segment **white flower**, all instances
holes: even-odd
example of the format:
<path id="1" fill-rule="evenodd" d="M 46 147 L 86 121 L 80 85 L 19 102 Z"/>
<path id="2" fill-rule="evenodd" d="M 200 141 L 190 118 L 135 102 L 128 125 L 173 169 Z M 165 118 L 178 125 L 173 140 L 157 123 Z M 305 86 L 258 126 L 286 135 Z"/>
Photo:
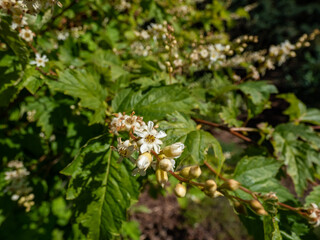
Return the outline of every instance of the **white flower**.
<path id="1" fill-rule="evenodd" d="M 320 209 L 319 209 L 317 204 L 313 203 L 311 203 L 311 207 L 308 210 L 309 223 L 313 225 L 315 226 L 313 227 L 316 227 L 320 225 Z"/>
<path id="2" fill-rule="evenodd" d="M 131 156 L 135 150 L 135 145 L 131 144 L 129 140 L 127 140 L 123 142 L 122 143 L 121 138 L 118 138 L 118 145 L 116 151 L 119 153 L 120 157 L 118 161 L 119 164 L 121 162 L 123 158 L 128 158 L 132 161 L 134 162 L 134 160 Z"/>
<path id="3" fill-rule="evenodd" d="M 29 42 L 33 41 L 34 33 L 29 29 L 21 29 L 20 33 L 19 34 L 20 37 L 26 41 Z"/>
<path id="4" fill-rule="evenodd" d="M 209 54 L 207 50 L 206 49 L 202 49 L 200 52 L 200 54 L 203 58 L 207 58 Z"/>
<path id="5" fill-rule="evenodd" d="M 175 143 L 171 145 L 167 146 L 163 149 L 163 152 L 167 157 L 172 158 L 176 158 L 180 157 L 185 147 L 183 143 L 179 142 Z"/>
<path id="6" fill-rule="evenodd" d="M 126 131 L 129 131 L 134 128 L 134 129 L 138 129 L 142 126 L 141 125 L 138 121 L 139 120 L 137 116 L 131 115 L 132 116 L 125 115 L 124 117 L 123 124 L 125 128 Z"/>
<path id="7" fill-rule="evenodd" d="M 116 116 L 116 117 L 112 119 L 111 123 L 110 124 L 110 131 L 115 134 L 118 134 L 118 132 L 121 128 L 122 126 L 122 122 L 124 119 L 124 115 L 122 113 L 113 114 Z"/>
<path id="8" fill-rule="evenodd" d="M 143 30 L 140 34 L 140 35 L 144 40 L 145 38 L 145 40 L 150 38 L 150 36 L 147 31 Z"/>
<path id="9" fill-rule="evenodd" d="M 142 153 L 150 151 L 153 149 L 158 155 L 160 152 L 160 146 L 158 145 L 162 144 L 162 141 L 160 140 L 159 139 L 167 136 L 165 132 L 162 131 L 158 132 L 153 128 L 154 126 L 154 124 L 151 120 L 150 122 L 149 120 L 148 125 L 144 130 L 145 131 L 135 130 L 134 133 L 138 136 L 142 138 L 138 141 L 139 146 L 140 144 L 140 152 Z"/>
<path id="10" fill-rule="evenodd" d="M 36 53 L 36 60 L 34 61 L 32 61 L 29 63 L 33 65 L 36 64 L 38 68 L 39 67 L 45 67 L 45 63 L 49 61 L 49 60 L 46 55 L 44 55 L 41 57 L 42 56 L 38 53 Z"/>
<path id="11" fill-rule="evenodd" d="M 135 176 L 138 172 L 141 176 L 145 176 L 146 172 L 146 171 L 150 165 L 152 161 L 152 155 L 150 153 L 146 152 L 139 156 L 136 163 L 137 167 L 137 168 L 133 170 L 132 174 Z"/>
<path id="12" fill-rule="evenodd" d="M 12 29 L 16 29 L 18 27 L 24 27 L 26 24 L 27 26 L 26 17 L 23 16 L 23 17 L 15 15 L 12 18 L 12 22 L 11 27 Z"/>
<path id="13" fill-rule="evenodd" d="M 64 41 L 65 40 L 69 37 L 69 32 L 63 31 L 59 31 L 57 34 L 57 39 L 60 40 Z"/>
<path id="14" fill-rule="evenodd" d="M 23 168 L 24 166 L 22 162 L 17 160 L 13 160 L 8 163 L 8 167 L 13 168 Z"/>

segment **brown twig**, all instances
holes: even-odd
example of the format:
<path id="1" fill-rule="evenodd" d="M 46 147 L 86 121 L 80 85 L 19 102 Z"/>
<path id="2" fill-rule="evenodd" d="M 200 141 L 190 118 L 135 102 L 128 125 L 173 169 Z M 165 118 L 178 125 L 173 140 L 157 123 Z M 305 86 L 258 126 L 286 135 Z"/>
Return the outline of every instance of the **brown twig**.
<path id="1" fill-rule="evenodd" d="M 309 218 L 308 214 L 302 211 L 301 210 L 300 208 L 296 208 L 280 202 L 278 202 L 278 205 L 284 208 L 295 212 L 299 214 L 304 217 Z M 205 161 L 204 163 L 208 168 L 211 171 L 221 179 L 224 181 L 228 181 L 230 179 L 225 178 L 219 174 L 215 170 L 209 163 Z M 255 193 L 248 189 L 242 186 L 239 186 L 239 189 L 249 194 L 255 199 L 257 200 L 258 199 L 256 193 Z M 239 200 L 238 198 L 237 200 Z"/>
<path id="2" fill-rule="evenodd" d="M 251 139 L 236 131 L 235 130 L 224 125 L 219 124 L 215 123 L 200 119 L 194 118 L 193 119 L 193 120 L 199 123 L 205 124 L 213 127 L 221 129 L 227 131 L 235 136 L 236 136 L 247 142 L 252 142 L 252 140 Z M 252 131 L 251 127 L 250 130 Z"/>

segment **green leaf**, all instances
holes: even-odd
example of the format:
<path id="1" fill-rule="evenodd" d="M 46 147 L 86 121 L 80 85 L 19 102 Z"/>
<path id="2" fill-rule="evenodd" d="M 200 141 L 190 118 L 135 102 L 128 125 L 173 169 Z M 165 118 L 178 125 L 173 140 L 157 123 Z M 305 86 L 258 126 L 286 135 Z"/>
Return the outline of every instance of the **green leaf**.
<path id="1" fill-rule="evenodd" d="M 133 111 L 135 111 L 137 115 L 143 116 L 146 121 L 155 119 L 160 120 L 164 118 L 167 114 L 171 114 L 175 111 L 179 111 L 183 113 L 189 113 L 193 106 L 190 100 L 191 100 L 188 93 L 186 89 L 176 85 L 171 85 L 157 88 L 153 88 L 149 91 L 145 93 L 141 91 L 136 92 L 132 90 L 125 89 L 117 94 L 112 103 L 112 105 L 114 112 L 125 112 L 130 113 Z"/>
<path id="2" fill-rule="evenodd" d="M 307 185 L 307 180 L 313 178 L 313 172 L 312 163 L 318 163 L 314 159 L 317 155 L 315 151 L 319 149 L 320 143 L 320 137 L 309 127 L 302 124 L 296 125 L 289 123 L 287 124 L 281 124 L 276 127 L 273 135 L 273 139 L 272 143 L 274 147 L 276 155 L 287 165 L 287 169 L 288 173 L 292 178 L 295 185 L 295 189 L 299 195 L 302 195 Z M 300 139 L 305 140 L 301 141 Z"/>
<path id="3" fill-rule="evenodd" d="M 307 112 L 303 115 L 302 115 L 300 119 L 302 121 L 300 122 L 305 122 L 313 124 L 318 124 L 316 125 L 320 124 L 320 110 L 318 109 L 310 108 L 312 109 L 307 109 Z"/>
<path id="4" fill-rule="evenodd" d="M 233 127 L 239 127 L 241 126 L 243 122 L 237 119 L 237 117 L 239 114 L 239 109 L 231 106 L 225 107 L 223 105 L 221 113 L 219 115 L 220 117 L 228 126 Z"/>
<path id="5" fill-rule="evenodd" d="M 2 38 L 8 45 L 19 59 L 24 69 L 27 63 L 28 65 L 29 57 L 29 52 L 24 42 L 20 38 L 17 31 L 12 30 L 8 21 L 8 19 L 1 17 L 0 26 L 0 38 Z"/>
<path id="6" fill-rule="evenodd" d="M 198 164 L 202 164 L 205 159 L 206 154 L 209 148 L 213 148 L 214 153 L 216 158 L 219 159 L 219 169 L 224 161 L 224 156 L 220 145 L 218 141 L 209 133 L 203 130 L 197 129 L 195 122 L 188 117 L 177 112 L 167 116 L 168 121 L 164 121 L 160 123 L 160 128 L 166 131 L 167 135 L 164 143 L 167 145 L 172 144 L 176 142 L 181 142 L 185 144 L 185 148 L 182 155 L 177 161 L 177 165 Z"/>
<path id="7" fill-rule="evenodd" d="M 39 72 L 39 71 L 36 70 L 35 67 L 30 67 L 32 68 L 28 68 L 24 71 L 23 80 L 23 84 L 26 89 L 32 94 L 35 94 L 38 89 L 43 85 L 44 81 L 42 77 Z"/>
<path id="8" fill-rule="evenodd" d="M 59 81 L 49 81 L 48 86 L 53 90 L 62 92 L 75 98 L 79 98 L 80 100 L 79 105 L 94 111 L 94 115 L 91 117 L 90 122 L 91 124 L 96 123 L 101 123 L 104 121 L 107 104 L 105 100 L 107 96 L 107 90 L 103 88 L 100 83 L 100 79 L 99 75 L 89 72 L 85 70 L 81 71 L 67 70 L 63 72 L 59 72 Z"/>
<path id="9" fill-rule="evenodd" d="M 289 116 L 290 120 L 290 121 L 303 122 L 314 124 L 320 124 L 320 110 L 315 108 L 307 109 L 306 105 L 301 101 L 293 94 L 291 93 L 287 93 L 289 94 L 281 94 L 276 97 L 281 98 L 283 99 L 291 105 L 283 112 L 283 113 Z"/>
<path id="10" fill-rule="evenodd" d="M 312 204 L 310 203 L 314 203 L 319 204 L 320 202 L 320 186 L 315 186 L 313 189 L 306 198 L 305 200 L 305 204 L 306 206 Z"/>
<path id="11" fill-rule="evenodd" d="M 294 198 L 285 187 L 283 187 L 275 177 L 280 168 L 282 164 L 278 161 L 276 159 L 263 157 L 264 156 L 254 156 L 252 157 L 245 157 L 238 163 L 234 173 L 234 178 L 241 183 L 244 187 L 248 188 L 253 191 L 258 192 L 264 193 L 275 192 L 277 195 L 280 201 L 294 200 Z"/>
<path id="12" fill-rule="evenodd" d="M 105 136 L 94 138 L 83 147 L 78 155 L 71 164 L 64 169 L 61 173 L 71 176 L 67 195 L 68 199 L 74 199 L 76 220 L 89 240 L 110 239 L 119 234 L 122 224 L 126 219 L 126 211 L 137 198 L 139 193 L 139 184 L 136 178 L 131 175 L 131 171 L 133 166 L 130 161 L 125 159 L 121 164 L 117 163 L 119 156 L 115 151 L 112 151 L 109 144 L 110 140 Z"/>
<path id="13" fill-rule="evenodd" d="M 267 83 L 266 81 L 257 81 L 255 82 L 249 81 L 239 85 L 238 87 L 248 98 L 247 106 L 248 108 L 248 118 L 250 118 L 262 112 L 265 108 L 270 108 L 270 105 L 269 100 L 270 94 L 276 93 L 278 92 L 275 86 Z"/>
<path id="14" fill-rule="evenodd" d="M 263 219 L 264 230 L 264 234 L 265 240 L 282 240 L 282 238 L 279 227 L 278 222 L 278 220 L 274 217 L 268 216 L 264 216 Z"/>
<path id="15" fill-rule="evenodd" d="M 292 121 L 299 120 L 307 111 L 307 109 L 304 103 L 302 103 L 293 93 L 289 93 L 287 94 L 283 94 L 277 95 L 278 98 L 282 98 L 283 99 L 291 105 L 283 112 L 283 113 L 289 116 L 291 122 Z"/>

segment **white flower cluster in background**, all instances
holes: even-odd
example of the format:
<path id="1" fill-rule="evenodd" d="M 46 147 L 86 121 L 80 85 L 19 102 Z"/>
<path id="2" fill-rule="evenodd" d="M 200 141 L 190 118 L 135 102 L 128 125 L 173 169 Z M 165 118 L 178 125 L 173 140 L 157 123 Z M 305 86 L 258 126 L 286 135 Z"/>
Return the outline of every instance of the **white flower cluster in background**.
<path id="1" fill-rule="evenodd" d="M 110 132 L 117 135 L 122 131 L 129 132 L 129 139 L 124 141 L 118 138 L 118 146 L 112 148 L 119 153 L 120 157 L 119 162 L 124 158 L 130 159 L 137 167 L 133 170 L 133 175 L 139 174 L 143 177 L 146 173 L 147 169 L 151 166 L 156 170 L 156 174 L 157 180 L 162 187 L 168 180 L 168 171 L 173 171 L 175 166 L 175 159 L 180 157 L 185 147 L 183 143 L 178 142 L 163 148 L 160 147 L 163 143 L 161 139 L 167 136 L 164 131 L 158 131 L 157 128 L 152 121 L 145 123 L 142 117 L 134 115 L 134 113 L 127 115 L 118 112 L 110 123 Z M 136 160 L 132 156 L 136 151 L 139 155 Z"/>
<path id="2" fill-rule="evenodd" d="M 320 224 L 320 210 L 317 204 L 313 203 L 312 202 L 310 208 L 307 209 L 309 221 L 310 224 L 314 225 L 314 227 L 318 227 Z"/>
<path id="3" fill-rule="evenodd" d="M 8 14 L 12 16 L 12 23 L 11 27 L 14 29 L 18 28 L 22 28 L 27 25 L 26 16 L 26 14 L 32 14 L 34 15 L 38 13 L 42 10 L 57 5 L 62 8 L 62 4 L 59 1 L 55 0 L 0 0 L 0 8 Z M 21 36 L 21 37 L 27 41 L 30 41 L 28 40 L 27 40 Z M 29 39 L 28 36 L 27 39 Z"/>
<path id="4" fill-rule="evenodd" d="M 201 45 L 197 48 L 193 49 L 192 53 L 190 55 L 191 64 L 194 65 L 206 65 L 209 69 L 214 68 L 220 67 L 224 62 L 226 60 L 226 56 L 234 53 L 231 49 L 230 45 L 223 45 L 219 43 L 215 44 L 210 44 L 206 46 Z"/>
<path id="5" fill-rule="evenodd" d="M 136 55 L 145 57 L 154 54 L 162 54 L 162 63 L 158 62 L 160 67 L 167 70 L 167 72 L 172 73 L 175 71 L 180 71 L 183 65 L 183 61 L 179 54 L 179 50 L 177 41 L 174 35 L 174 28 L 165 21 L 161 24 L 151 23 L 147 28 L 140 31 L 135 31 L 135 33 L 137 40 L 132 43 L 130 48 L 132 53 Z"/>
<path id="6" fill-rule="evenodd" d="M 34 194 L 30 192 L 34 190 L 30 187 L 28 182 L 26 178 L 30 173 L 24 166 L 22 162 L 17 160 L 13 160 L 8 163 L 8 167 L 12 170 L 5 172 L 5 180 L 9 182 L 9 184 L 6 188 L 5 191 L 11 194 L 11 199 L 14 201 L 18 201 L 18 204 L 25 207 L 27 212 L 29 212 L 34 203 L 33 198 L 34 200 Z"/>

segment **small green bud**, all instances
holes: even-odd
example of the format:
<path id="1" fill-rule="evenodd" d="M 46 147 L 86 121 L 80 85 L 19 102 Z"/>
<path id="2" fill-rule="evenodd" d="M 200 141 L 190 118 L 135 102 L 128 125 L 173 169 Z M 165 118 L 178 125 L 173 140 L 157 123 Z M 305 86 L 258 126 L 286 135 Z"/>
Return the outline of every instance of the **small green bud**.
<path id="1" fill-rule="evenodd" d="M 190 173 L 190 171 L 191 167 L 189 166 L 190 167 L 186 167 L 181 170 L 179 174 L 183 177 L 189 179 Z"/>
<path id="2" fill-rule="evenodd" d="M 202 172 L 200 167 L 198 166 L 192 166 L 190 169 L 189 174 L 189 178 L 192 179 L 198 178 L 201 174 Z"/>
<path id="3" fill-rule="evenodd" d="M 257 200 L 251 200 L 250 203 L 249 203 L 252 209 L 257 210 L 264 209 L 261 203 Z"/>
<path id="4" fill-rule="evenodd" d="M 164 187 L 168 180 L 168 176 L 167 172 L 160 169 L 157 169 L 156 172 L 156 179 L 159 184 L 159 186 L 160 184 L 162 188 Z"/>
<path id="5" fill-rule="evenodd" d="M 184 197 L 186 194 L 186 187 L 180 183 L 179 183 L 175 186 L 174 191 L 175 195 L 178 197 Z"/>
<path id="6" fill-rule="evenodd" d="M 217 185 L 215 181 L 211 179 L 207 180 L 206 179 L 205 185 L 205 189 L 210 192 L 213 192 L 217 190 Z"/>
<path id="7" fill-rule="evenodd" d="M 168 171 L 172 170 L 172 162 L 168 159 L 165 158 L 165 159 L 160 160 L 159 164 L 159 168 L 164 171 Z"/>
<path id="8" fill-rule="evenodd" d="M 265 209 L 260 209 L 256 211 L 257 214 L 263 216 L 267 216 L 268 214 L 267 210 L 266 212 Z"/>
<path id="9" fill-rule="evenodd" d="M 239 188 L 241 184 L 237 181 L 233 179 L 230 179 L 226 181 L 221 187 L 229 190 L 234 191 L 238 189 Z"/>

